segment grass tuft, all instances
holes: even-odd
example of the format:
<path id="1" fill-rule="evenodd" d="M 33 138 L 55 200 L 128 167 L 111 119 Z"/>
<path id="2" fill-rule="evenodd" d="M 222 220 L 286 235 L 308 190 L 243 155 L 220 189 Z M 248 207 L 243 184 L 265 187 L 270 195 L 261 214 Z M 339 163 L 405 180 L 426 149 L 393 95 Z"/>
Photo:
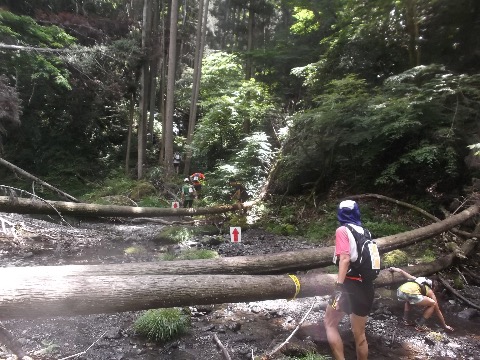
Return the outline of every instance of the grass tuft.
<path id="1" fill-rule="evenodd" d="M 167 308 L 163 309 L 155 309 L 147 311 L 136 320 L 133 326 L 136 333 L 150 340 L 160 342 L 165 342 L 179 337 L 189 329 L 190 325 L 190 317 L 184 313 L 182 309 L 178 308 Z"/>

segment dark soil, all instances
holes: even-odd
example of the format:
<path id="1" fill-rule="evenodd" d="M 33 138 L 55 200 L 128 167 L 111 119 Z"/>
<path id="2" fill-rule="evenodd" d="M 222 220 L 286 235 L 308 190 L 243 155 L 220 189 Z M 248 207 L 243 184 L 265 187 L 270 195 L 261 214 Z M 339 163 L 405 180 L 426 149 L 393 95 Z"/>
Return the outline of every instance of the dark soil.
<path id="1" fill-rule="evenodd" d="M 306 319 L 295 334 L 275 357 L 299 356 L 311 350 L 330 357 L 322 322 L 326 301 L 325 297 L 290 300 L 280 300 L 192 307 L 192 327 L 189 333 L 177 340 L 163 344 L 154 343 L 137 336 L 132 329 L 132 324 L 143 312 L 15 320 L 4 321 L 3 325 L 14 335 L 28 355 L 35 359 L 149 360 L 154 359 L 186 360 L 191 359 L 223 359 L 222 353 L 213 340 L 215 333 L 233 360 L 259 357 L 270 352 L 287 339 L 307 313 Z M 117 223 L 106 222 L 100 223 L 78 222 L 73 226 L 17 215 L 0 213 L 0 218 L 15 224 L 13 228 L 7 224 L 7 235 L 0 230 L 0 257 L 2 266 L 19 266 L 118 263 L 142 261 L 157 261 L 160 254 L 168 250 L 167 246 L 153 242 L 155 234 L 165 225 Z M 476 310 L 470 309 L 445 291 L 439 293 L 441 307 L 449 325 L 455 327 L 455 332 L 447 334 L 437 326 L 438 322 L 431 318 L 428 323 L 432 332 L 420 333 L 413 328 L 401 325 L 402 305 L 394 299 L 391 289 L 378 289 L 373 312 L 367 324 L 367 335 L 370 351 L 369 359 L 480 359 L 480 319 Z M 224 256 L 232 256 L 271 253 L 313 247 L 308 242 L 293 238 L 268 234 L 260 229 L 243 231 L 241 244 L 230 244 L 227 235 L 224 243 L 211 247 Z M 355 359 L 354 346 L 347 317 L 341 327 L 348 359 Z M 474 286 L 467 286 L 462 293 L 472 301 L 478 301 L 480 290 Z M 16 358 L 3 346 L 0 350 L 0 360 Z M 132 246 L 142 247 L 143 252 L 127 255 L 124 250 Z M 480 256 L 476 254 L 469 262 L 476 267 Z M 196 239 L 186 246 L 197 246 Z"/>

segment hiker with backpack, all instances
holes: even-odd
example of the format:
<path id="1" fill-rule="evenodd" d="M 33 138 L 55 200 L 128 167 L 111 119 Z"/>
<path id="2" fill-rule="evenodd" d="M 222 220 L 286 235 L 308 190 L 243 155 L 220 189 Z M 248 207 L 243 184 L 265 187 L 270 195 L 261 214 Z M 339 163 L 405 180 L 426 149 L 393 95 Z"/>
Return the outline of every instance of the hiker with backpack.
<path id="1" fill-rule="evenodd" d="M 408 281 L 401 285 L 397 290 L 397 297 L 399 301 L 404 301 L 405 303 L 404 307 L 403 322 L 404 325 L 411 326 L 415 325 L 415 329 L 418 331 L 429 331 L 429 329 L 426 325 L 426 321 L 435 313 L 439 319 L 444 329 L 448 331 L 454 331 L 453 328 L 446 324 L 444 317 L 439 307 L 434 291 L 432 290 L 433 286 L 432 280 L 424 277 L 416 277 L 399 268 L 391 267 L 388 269 L 392 272 L 397 272 L 403 275 Z M 415 322 L 411 321 L 410 316 L 410 305 L 420 306 L 424 306 L 425 309 L 421 318 Z"/>
<path id="2" fill-rule="evenodd" d="M 234 178 L 230 178 L 229 180 L 229 184 L 232 188 L 233 186 L 233 191 L 231 194 L 231 199 L 236 201 L 238 203 L 242 204 L 249 199 L 250 196 L 247 191 L 244 185 L 240 182 Z"/>
<path id="3" fill-rule="evenodd" d="M 368 345 L 365 333 L 367 317 L 372 308 L 374 297 L 374 289 L 373 282 L 378 275 L 380 268 L 380 258 L 376 244 L 371 238 L 370 232 L 362 226 L 358 204 L 351 200 L 345 200 L 340 203 L 338 208 L 337 217 L 340 224 L 336 231 L 334 261 L 338 266 L 338 273 L 334 291 L 330 298 L 326 311 L 324 321 L 328 343 L 336 360 L 345 360 L 343 343 L 338 328 L 340 322 L 345 314 L 349 314 L 351 327 L 355 341 L 357 360 L 364 360 L 368 359 Z"/>
<path id="4" fill-rule="evenodd" d="M 184 208 L 192 208 L 193 206 L 193 202 L 196 197 L 196 192 L 193 185 L 190 183 L 190 179 L 188 177 L 184 179 L 184 183 L 181 190 L 181 198 L 183 205 Z"/>
<path id="5" fill-rule="evenodd" d="M 190 177 L 198 197 L 199 198 L 200 198 L 202 186 L 205 180 L 205 176 L 204 174 L 199 172 L 194 172 Z"/>
<path id="6" fill-rule="evenodd" d="M 181 160 L 181 156 L 179 152 L 177 151 L 176 151 L 173 156 L 173 163 L 176 174 L 179 174 L 179 169 Z"/>

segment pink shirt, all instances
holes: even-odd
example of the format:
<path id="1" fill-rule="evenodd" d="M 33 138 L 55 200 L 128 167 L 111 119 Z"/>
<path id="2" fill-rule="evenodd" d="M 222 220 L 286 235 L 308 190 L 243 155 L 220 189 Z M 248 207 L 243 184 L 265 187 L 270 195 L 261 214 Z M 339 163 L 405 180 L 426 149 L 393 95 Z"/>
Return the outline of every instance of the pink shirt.
<path id="1" fill-rule="evenodd" d="M 345 226 L 341 226 L 336 229 L 335 254 L 335 256 L 340 256 L 338 255 L 345 254 L 350 255 L 350 243 L 347 231 L 347 229 Z"/>
<path id="2" fill-rule="evenodd" d="M 358 259 L 358 254 L 356 242 L 354 236 L 345 226 L 341 226 L 336 229 L 335 251 L 334 255 L 333 262 L 336 263 L 339 255 L 344 254 L 350 255 L 350 261 L 354 262 Z M 353 227 L 359 232 L 363 233 L 363 228 L 352 224 L 349 225 Z"/>

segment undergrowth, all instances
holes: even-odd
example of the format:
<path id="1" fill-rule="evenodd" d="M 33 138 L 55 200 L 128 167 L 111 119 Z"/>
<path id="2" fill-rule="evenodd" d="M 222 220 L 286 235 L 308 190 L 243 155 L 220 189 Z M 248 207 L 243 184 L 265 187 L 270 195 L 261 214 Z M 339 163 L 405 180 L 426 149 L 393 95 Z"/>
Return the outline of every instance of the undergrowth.
<path id="1" fill-rule="evenodd" d="M 143 336 L 152 341 L 163 342 L 171 340 L 180 336 L 188 330 L 190 326 L 190 316 L 186 314 L 181 308 L 165 308 L 163 309 L 158 309 L 148 310 L 135 321 L 133 327 L 137 334 Z"/>

